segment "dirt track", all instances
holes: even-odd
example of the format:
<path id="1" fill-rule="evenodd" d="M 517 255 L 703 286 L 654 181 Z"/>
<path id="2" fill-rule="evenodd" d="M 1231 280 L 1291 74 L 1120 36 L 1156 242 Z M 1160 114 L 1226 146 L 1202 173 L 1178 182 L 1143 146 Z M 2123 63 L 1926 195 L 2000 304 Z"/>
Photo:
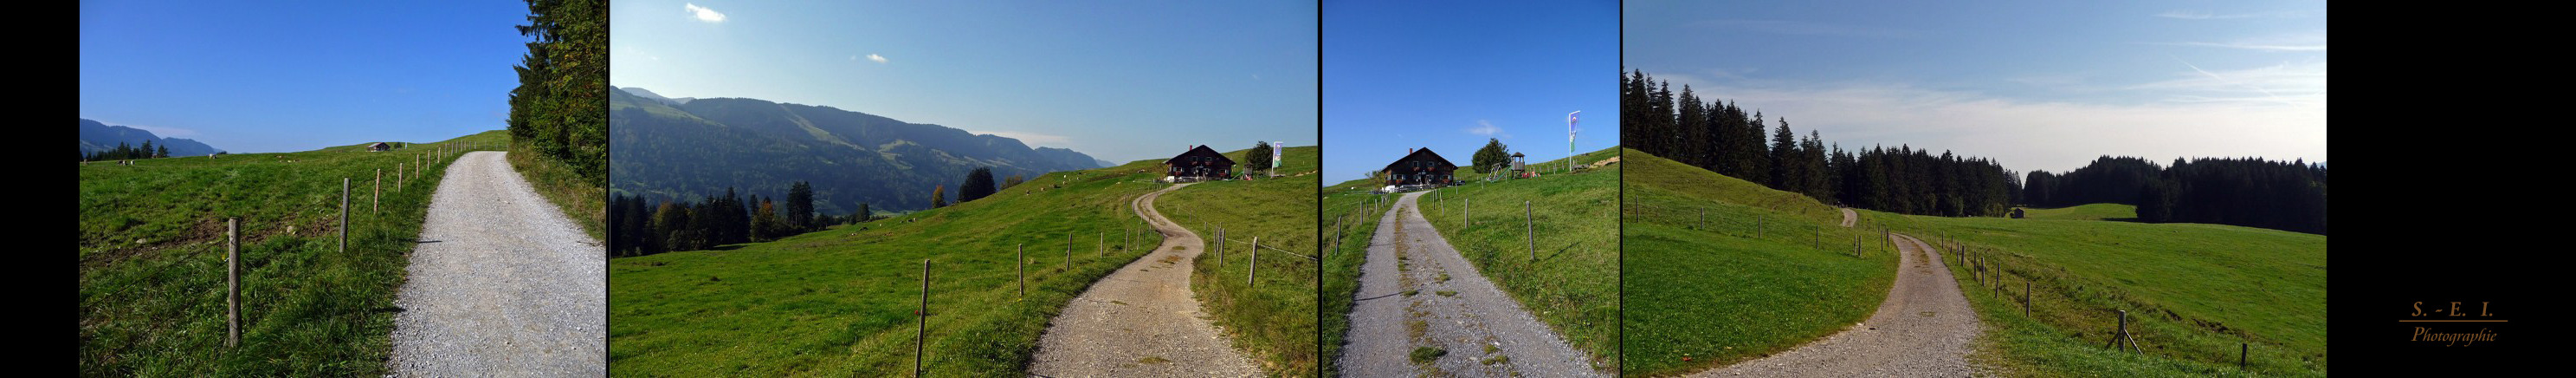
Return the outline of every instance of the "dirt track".
<path id="1" fill-rule="evenodd" d="M 1973 371 L 1965 357 L 1982 326 L 1938 253 L 1927 244 L 1906 235 L 1898 234 L 1891 236 L 1901 255 L 1899 275 L 1876 313 L 1861 324 L 1796 349 L 1766 357 L 1692 375 L 1701 377 L 1722 376 L 1877 376 L 1952 377 L 1972 375 Z"/>
<path id="2" fill-rule="evenodd" d="M 1141 196 L 1131 203 L 1137 214 L 1150 222 L 1166 238 L 1157 249 L 1096 282 L 1066 306 L 1042 336 L 1028 374 L 1049 377 L 1247 377 L 1261 374 L 1252 361 L 1236 350 L 1206 318 L 1189 287 L 1194 258 L 1204 249 L 1203 238 L 1159 215 L 1152 202 L 1161 195 L 1192 184 L 1180 184 Z"/>
<path id="3" fill-rule="evenodd" d="M 538 194 L 510 167 L 502 152 L 479 151 L 463 154 L 445 169 L 445 177 L 434 194 L 418 244 L 411 253 L 407 276 L 396 303 L 400 310 L 392 337 L 393 351 L 389 369 L 397 376 L 601 376 L 605 374 L 605 250 Z"/>
<path id="4" fill-rule="evenodd" d="M 1361 284 L 1351 314 L 1351 326 L 1339 365 L 1343 377 L 1477 376 L 1521 376 L 1540 377 L 1607 376 L 1607 372 L 1595 371 L 1584 353 L 1571 348 L 1562 337 L 1532 316 L 1517 302 L 1490 283 L 1421 216 L 1415 202 L 1420 193 L 1402 195 L 1383 217 L 1371 241 L 1359 280 Z M 1425 347 L 1443 350 L 1446 354 L 1419 365 L 1409 360 L 1410 352 Z"/>

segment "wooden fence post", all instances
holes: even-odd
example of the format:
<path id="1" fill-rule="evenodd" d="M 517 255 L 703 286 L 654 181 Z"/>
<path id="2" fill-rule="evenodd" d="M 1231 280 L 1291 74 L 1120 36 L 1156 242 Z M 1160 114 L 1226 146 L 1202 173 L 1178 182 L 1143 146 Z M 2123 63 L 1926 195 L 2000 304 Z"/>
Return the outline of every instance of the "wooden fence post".
<path id="1" fill-rule="evenodd" d="M 1219 266 L 1221 267 L 1223 262 L 1227 259 L 1223 249 L 1223 245 L 1225 241 L 1225 233 L 1221 227 L 1217 233 L 1216 252 L 1218 252 L 1220 256 L 1219 261 Z"/>
<path id="2" fill-rule="evenodd" d="M 1527 235 L 1529 252 L 1531 261 L 1535 261 L 1534 214 L 1531 209 L 1531 201 L 1525 201 L 1525 234 Z"/>
<path id="3" fill-rule="evenodd" d="M 1062 270 L 1069 272 L 1070 270 L 1070 262 L 1071 260 L 1070 255 L 1075 241 L 1072 233 L 1067 233 L 1067 239 L 1068 243 L 1065 247 L 1065 252 Z"/>
<path id="4" fill-rule="evenodd" d="M 348 210 L 350 188 L 350 178 L 344 176 L 343 183 L 343 194 L 340 206 L 340 214 L 338 235 L 339 242 L 338 253 L 346 253 L 347 238 Z"/>
<path id="5" fill-rule="evenodd" d="M 926 318 L 929 316 L 927 312 L 927 302 L 930 292 L 930 271 L 931 261 L 925 258 L 923 266 L 922 294 L 917 312 L 918 322 L 916 340 L 916 374 L 916 378 L 923 375 L 923 363 L 924 345 L 926 341 Z"/>
<path id="6" fill-rule="evenodd" d="M 1472 225 L 1471 216 L 1471 198 L 1462 198 L 1462 225 L 1460 230 L 1463 234 L 1467 228 Z"/>
<path id="7" fill-rule="evenodd" d="M 2240 370 L 2244 370 L 2247 369 L 2247 354 L 2250 350 L 2250 343 L 2240 343 Z"/>
<path id="8" fill-rule="evenodd" d="M 1247 287 L 1251 287 L 1255 286 L 1255 279 L 1257 275 L 1258 240 L 1258 236 L 1252 237 L 1252 248 L 1250 249 L 1251 255 L 1248 261 L 1247 270 Z"/>
<path id="9" fill-rule="evenodd" d="M 1705 208 L 1697 209 L 1698 215 L 1697 225 L 1696 229 L 1706 230 L 1705 219 Z"/>
<path id="10" fill-rule="evenodd" d="M 371 185 L 373 188 L 373 193 L 371 196 L 371 214 L 380 213 L 380 207 L 382 188 L 381 182 L 383 170 L 380 168 L 376 168 L 374 179 L 371 179 Z"/>
<path id="11" fill-rule="evenodd" d="M 1105 229 L 1099 231 L 1098 240 L 1096 243 L 1096 257 L 1105 257 Z"/>
<path id="12" fill-rule="evenodd" d="M 239 295 L 240 285 L 239 280 L 240 260 L 238 252 L 238 241 L 237 218 L 227 218 L 226 223 L 227 228 L 226 237 L 227 287 L 227 315 L 228 335 L 226 341 L 226 347 L 234 347 L 238 345 L 239 333 Z"/>

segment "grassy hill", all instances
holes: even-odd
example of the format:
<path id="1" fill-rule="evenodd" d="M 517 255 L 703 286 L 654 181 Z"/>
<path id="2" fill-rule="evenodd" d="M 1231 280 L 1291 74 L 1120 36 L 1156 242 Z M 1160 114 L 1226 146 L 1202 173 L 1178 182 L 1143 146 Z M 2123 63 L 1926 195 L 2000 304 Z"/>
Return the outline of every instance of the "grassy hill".
<path id="1" fill-rule="evenodd" d="M 1110 168 L 1049 173 L 980 200 L 766 242 L 611 260 L 611 374 L 729 375 L 903 375 L 912 367 L 922 260 L 933 260 L 925 363 L 932 376 L 992 376 L 1021 374 L 1049 320 L 1091 283 L 1144 254 L 1161 241 L 1127 206 L 1132 198 L 1167 186 L 1153 183 L 1160 160 L 1144 160 Z M 1156 204 L 1182 224 L 1225 222 L 1232 236 L 1273 235 L 1298 244 L 1296 222 L 1311 222 L 1311 212 L 1281 215 L 1296 204 L 1250 204 L 1245 209 L 1217 205 L 1248 201 L 1275 187 L 1312 188 L 1313 182 L 1275 181 L 1203 183 L 1167 194 Z M 1263 289 L 1244 292 L 1218 286 L 1200 298 L 1239 338 L 1291 337 L 1299 323 L 1243 324 L 1281 316 L 1252 312 L 1295 311 L 1297 303 L 1269 303 L 1293 285 L 1294 257 L 1264 255 Z M 1028 296 L 1019 296 L 1013 249 L 1023 244 L 1029 261 Z M 1221 267 L 1202 259 L 1203 268 L 1240 285 L 1241 264 Z M 1293 348 L 1281 348 L 1262 358 L 1278 366 L 1295 367 Z M 1286 151 L 1310 156 L 1313 146 Z"/>
<path id="2" fill-rule="evenodd" d="M 1570 174 L 1552 174 L 1530 179 L 1478 182 L 1440 189 L 1417 200 L 1425 216 L 1459 252 L 1490 280 L 1568 340 L 1571 346 L 1592 356 L 1595 366 L 1611 367 L 1616 364 L 1620 297 L 1617 288 L 1619 246 L 1617 211 L 1620 165 Z M 1335 326 L 1346 331 L 1351 289 L 1355 291 L 1356 266 L 1364 260 L 1365 245 L 1374 228 L 1352 230 L 1339 253 L 1348 255 L 1346 263 L 1334 263 L 1334 276 L 1350 287 L 1334 287 L 1335 311 L 1324 315 L 1343 323 Z M 1537 261 L 1532 261 L 1522 202 L 1529 201 L 1538 239 Z M 1607 149 L 1577 156 L 1576 161 L 1587 164 L 1617 156 L 1618 149 Z M 1336 207 L 1326 210 L 1340 212 L 1355 197 L 1367 194 L 1332 194 Z M 1475 225 L 1461 229 L 1461 201 L 1469 201 Z M 1355 217 L 1374 223 L 1384 209 Z M 1329 193 L 1358 184 L 1347 183 L 1326 188 Z M 1563 159 L 1531 164 L 1563 164 Z M 1390 203 L 1396 196 L 1382 196 Z"/>
<path id="3" fill-rule="evenodd" d="M 1961 283 L 1989 329 L 1979 344 L 1979 363 L 2000 366 L 2017 376 L 2199 376 L 2235 374 L 2240 343 L 2250 343 L 2250 370 L 2263 375 L 2318 376 L 2326 375 L 2326 236 L 2237 226 L 2202 224 L 2158 224 L 2043 219 L 1951 218 L 1876 214 L 1898 230 L 1938 243 L 1964 244 L 1973 256 L 1987 256 L 2003 269 L 2002 285 L 2013 295 L 2029 282 L 2033 298 L 2032 315 L 2024 317 L 2018 298 L 1998 298 L 1990 288 L 1981 288 L 1961 269 Z M 2143 355 L 2103 348 L 2118 321 L 2113 310 L 2126 310 Z"/>
<path id="4" fill-rule="evenodd" d="M 1255 360 L 1264 362 L 1264 371 L 1282 377 L 1313 377 L 1318 372 L 1316 298 L 1320 262 L 1305 257 L 1276 253 L 1278 249 L 1309 257 L 1317 253 L 1314 192 L 1320 179 L 1318 147 L 1289 147 L 1282 151 L 1282 178 L 1201 183 L 1160 196 L 1156 204 L 1158 212 L 1214 243 L 1216 225 L 1226 228 L 1228 243 L 1220 253 L 1202 253 L 1194 262 L 1192 289 L 1216 324 L 1229 332 L 1235 347 L 1252 352 Z M 1246 286 L 1246 267 L 1253 262 L 1250 253 L 1255 236 L 1262 247 L 1257 286 Z M 1244 161 L 1248 149 L 1224 154 L 1236 161 Z"/>
<path id="5" fill-rule="evenodd" d="M 2137 217 L 2136 205 L 2105 203 L 2055 208 L 2025 208 L 2025 219 L 2063 220 L 2102 220 L 2135 221 Z"/>
<path id="6" fill-rule="evenodd" d="M 133 167 L 101 162 L 80 165 L 80 371 L 88 376 L 368 376 L 384 374 L 393 323 L 393 302 L 432 194 L 443 174 L 444 159 L 421 177 L 396 185 L 388 171 L 381 200 L 373 198 L 370 183 L 379 168 L 390 171 L 439 146 L 498 149 L 508 143 L 505 131 L 492 131 L 385 152 L 365 152 L 363 144 L 289 153 L 242 154 L 137 160 Z M 224 238 L 226 218 L 239 218 L 242 300 L 241 346 L 225 349 L 226 271 Z M 347 253 L 338 252 L 341 178 L 351 178 Z"/>
<path id="7" fill-rule="evenodd" d="M 1778 191 L 1634 150 L 1627 150 L 1623 198 L 1625 374 L 1641 376 L 1680 374 L 1743 361 L 1791 349 L 1843 329 L 1873 314 L 1893 281 L 1899 259 L 1892 253 L 1882 252 L 1877 233 L 1871 217 L 1854 228 L 1840 227 L 1840 211 L 1800 194 Z M 1862 243 L 1862 256 L 1854 257 L 1852 249 L 1856 236 Z"/>

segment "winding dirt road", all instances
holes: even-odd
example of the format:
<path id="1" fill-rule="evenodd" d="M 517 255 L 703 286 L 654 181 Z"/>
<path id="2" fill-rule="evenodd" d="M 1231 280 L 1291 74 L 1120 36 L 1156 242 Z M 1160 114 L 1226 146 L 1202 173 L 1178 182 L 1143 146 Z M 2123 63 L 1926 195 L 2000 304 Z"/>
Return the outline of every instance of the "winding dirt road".
<path id="1" fill-rule="evenodd" d="M 1807 345 L 1779 354 L 1695 374 L 1699 377 L 1734 376 L 1894 376 L 1945 377 L 1969 376 L 1975 372 L 1965 359 L 1982 326 L 1937 251 L 1924 242 L 1902 234 L 1890 235 L 1901 255 L 1899 275 L 1876 313 L 1863 323 Z M 1853 211 L 1845 209 L 1845 227 L 1852 224 Z"/>
<path id="2" fill-rule="evenodd" d="M 463 154 L 445 169 L 445 177 L 436 190 L 396 304 L 402 311 L 396 318 L 390 370 L 397 376 L 605 376 L 605 251 L 513 171 L 502 152 L 480 151 Z"/>
<path id="3" fill-rule="evenodd" d="M 1415 201 L 1423 192 L 1402 195 L 1384 216 L 1370 242 L 1352 312 L 1347 344 L 1339 364 L 1343 377 L 1477 376 L 1518 376 L 1541 377 L 1608 376 L 1590 366 L 1588 356 L 1576 350 L 1478 272 L 1420 214 Z M 1412 362 L 1412 354 L 1421 347 L 1446 353 L 1422 363 Z"/>
<path id="4" fill-rule="evenodd" d="M 1194 260 L 1204 247 L 1201 237 L 1161 216 L 1152 203 L 1160 195 L 1192 185 L 1180 184 L 1138 197 L 1131 203 L 1136 212 L 1166 238 L 1155 250 L 1098 281 L 1064 307 L 1042 337 L 1028 374 L 1047 377 L 1247 377 L 1261 375 L 1254 362 L 1235 349 L 1209 321 L 1189 287 Z"/>

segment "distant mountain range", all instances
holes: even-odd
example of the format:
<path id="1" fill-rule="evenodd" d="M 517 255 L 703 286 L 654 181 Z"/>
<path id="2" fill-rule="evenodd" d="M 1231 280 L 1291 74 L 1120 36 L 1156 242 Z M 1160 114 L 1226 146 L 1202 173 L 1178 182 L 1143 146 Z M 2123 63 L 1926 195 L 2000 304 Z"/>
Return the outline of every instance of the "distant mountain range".
<path id="1" fill-rule="evenodd" d="M 944 185 L 952 203 L 967 172 L 978 167 L 992 167 L 997 181 L 1015 174 L 1033 177 L 1046 172 L 1097 168 L 1109 165 L 1088 155 L 1062 148 L 1032 148 L 1013 138 L 977 134 L 938 125 L 909 123 L 870 114 L 832 108 L 740 98 L 671 99 L 637 87 L 611 91 L 611 190 L 656 202 L 672 199 L 696 200 L 709 195 L 721 196 L 728 186 L 746 195 L 783 197 L 792 181 L 809 181 L 815 190 L 817 212 L 846 215 L 862 202 L 877 210 L 917 210 L 927 208 L 933 186 Z"/>
<path id="2" fill-rule="evenodd" d="M 147 140 L 155 147 L 168 146 L 170 156 L 199 156 L 212 154 L 223 151 L 193 140 L 180 138 L 162 138 L 148 131 L 125 126 L 106 125 L 86 118 L 80 120 L 79 138 L 80 144 L 80 152 L 85 155 L 97 151 L 112 149 L 122 143 L 139 148 Z"/>

